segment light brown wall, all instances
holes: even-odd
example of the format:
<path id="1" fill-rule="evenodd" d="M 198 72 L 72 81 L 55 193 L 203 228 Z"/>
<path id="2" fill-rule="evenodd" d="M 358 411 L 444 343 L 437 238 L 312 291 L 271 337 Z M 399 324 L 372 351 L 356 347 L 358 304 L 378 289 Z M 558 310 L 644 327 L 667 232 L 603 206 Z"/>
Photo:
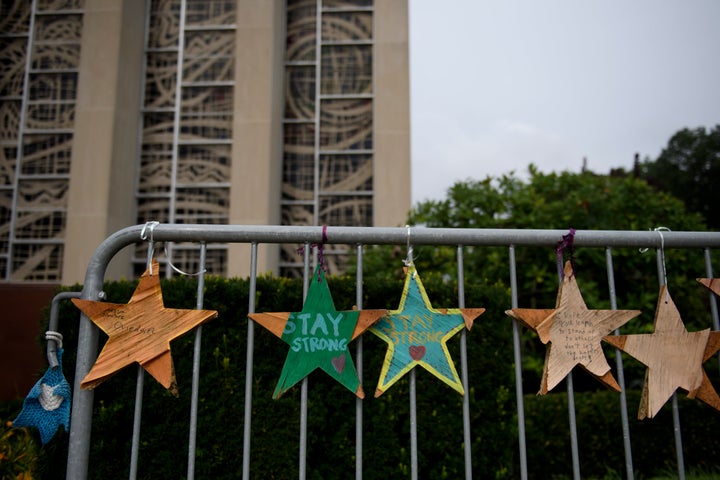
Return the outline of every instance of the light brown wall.
<path id="1" fill-rule="evenodd" d="M 280 0 L 237 0 L 236 60 L 234 100 L 235 104 L 233 133 L 230 220 L 231 224 L 257 225 L 280 224 L 280 193 L 282 154 L 283 78 L 284 39 L 284 2 Z M 246 277 L 250 272 L 250 247 L 246 245 L 230 244 L 228 254 L 228 275 Z M 278 248 L 274 245 L 263 245 L 259 247 L 258 270 L 262 272 L 277 271 L 278 259 Z"/>
<path id="2" fill-rule="evenodd" d="M 99 244 L 114 231 L 135 223 L 134 206 L 134 176 L 138 145 L 138 131 L 145 9 L 145 1 L 85 0 L 77 98 L 67 224 L 62 283 L 67 284 L 83 281 L 88 261 Z M 111 280 L 130 275 L 129 249 L 125 249 L 110 264 L 107 277 Z"/>
<path id="3" fill-rule="evenodd" d="M 375 151 L 374 168 L 374 225 L 385 227 L 400 226 L 405 224 L 411 203 L 410 132 L 410 105 L 408 5 L 407 0 L 376 0 L 374 19 L 375 23 L 374 40 L 375 44 L 374 61 L 374 147 Z"/>

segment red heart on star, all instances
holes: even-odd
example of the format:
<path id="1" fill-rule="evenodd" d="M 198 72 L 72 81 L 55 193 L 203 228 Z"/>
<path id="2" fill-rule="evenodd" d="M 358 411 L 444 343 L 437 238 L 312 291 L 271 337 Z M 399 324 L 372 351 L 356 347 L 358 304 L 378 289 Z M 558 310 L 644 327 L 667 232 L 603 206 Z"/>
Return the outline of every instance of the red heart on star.
<path id="1" fill-rule="evenodd" d="M 341 356 L 334 357 L 330 360 L 333 366 L 338 373 L 342 373 L 344 371 L 346 360 L 344 355 L 339 355 Z"/>
<path id="2" fill-rule="evenodd" d="M 417 361 L 421 360 L 424 356 L 426 352 L 426 347 L 424 346 L 416 346 L 412 345 L 414 346 L 409 346 L 408 350 L 410 355 L 413 360 Z"/>

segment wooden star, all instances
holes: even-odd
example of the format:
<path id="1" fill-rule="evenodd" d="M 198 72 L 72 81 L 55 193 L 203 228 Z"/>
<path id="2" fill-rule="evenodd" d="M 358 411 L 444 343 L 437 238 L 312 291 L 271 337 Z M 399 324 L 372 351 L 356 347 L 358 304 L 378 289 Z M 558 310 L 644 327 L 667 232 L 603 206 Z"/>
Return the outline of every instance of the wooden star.
<path id="1" fill-rule="evenodd" d="M 72 299 L 72 302 L 109 336 L 94 365 L 81 383 L 83 389 L 93 389 L 121 369 L 136 361 L 161 384 L 175 395 L 178 394 L 169 342 L 179 337 L 199 325 L 217 316 L 219 312 L 212 310 L 178 309 L 164 308 L 157 261 L 153 260 L 152 268 L 144 272 L 128 304 L 120 304 L 78 299 Z"/>
<path id="2" fill-rule="evenodd" d="M 348 350 L 348 344 L 385 315 L 386 310 L 363 310 L 341 311 L 336 310 L 322 269 L 318 266 L 311 282 L 302 310 L 298 312 L 253 313 L 248 316 L 291 346 L 272 398 L 276 399 L 316 369 L 320 368 L 359 397 L 365 398 L 353 361 Z"/>
<path id="3" fill-rule="evenodd" d="M 677 389 L 682 388 L 688 391 L 688 397 L 700 400 L 720 411 L 720 398 L 707 377 L 702 365 L 720 349 L 720 332 L 705 330 L 697 332 L 688 332 L 666 287 L 662 286 L 659 294 L 654 323 L 654 333 L 612 336 L 606 336 L 605 340 L 629 354 L 648 367 L 646 372 L 638 415 L 638 419 L 653 418 Z"/>
<path id="4" fill-rule="evenodd" d="M 404 288 L 398 310 L 388 311 L 390 312 L 369 330 L 385 341 L 388 345 L 375 396 L 378 397 L 405 374 L 418 364 L 454 389 L 462 395 L 464 390 L 448 350 L 447 341 L 463 328 L 470 329 L 475 319 L 484 312 L 485 308 L 441 309 L 433 308 L 418 274 L 412 265 L 407 268 Z"/>
<path id="5" fill-rule="evenodd" d="M 555 309 L 530 309 L 516 308 L 505 312 L 537 333 L 542 343 L 547 345 L 545 362 L 539 395 L 546 394 L 568 375 L 578 364 L 609 388 L 620 392 L 620 388 L 613 376 L 601 346 L 601 340 L 606 335 L 640 314 L 639 310 L 589 310 L 583 299 L 574 275 L 571 263 L 567 262 L 564 268 L 564 277 L 558 292 Z"/>

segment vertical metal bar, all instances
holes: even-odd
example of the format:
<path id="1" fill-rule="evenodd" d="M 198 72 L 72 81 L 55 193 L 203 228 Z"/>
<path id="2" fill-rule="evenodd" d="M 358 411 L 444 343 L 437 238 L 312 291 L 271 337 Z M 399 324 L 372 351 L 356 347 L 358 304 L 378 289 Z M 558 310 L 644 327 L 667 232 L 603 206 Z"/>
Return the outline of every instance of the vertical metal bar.
<path id="1" fill-rule="evenodd" d="M 573 379 L 573 373 L 571 370 L 566 377 L 566 384 L 568 400 L 568 408 L 569 424 L 571 447 L 571 453 L 573 473 L 573 478 L 576 480 L 581 480 L 579 461 L 579 454 L 577 430 L 576 415 Z M 560 284 L 562 284 L 563 278 L 563 268 L 562 261 L 558 261 L 558 279 Z"/>
<path id="2" fill-rule="evenodd" d="M 676 452 L 678 475 L 679 480 L 685 480 L 685 474 L 684 457 L 680 424 L 680 419 L 676 391 L 672 396 L 672 405 L 673 423 L 674 437 Z M 656 256 L 657 268 L 660 286 L 667 285 L 667 280 L 664 253 L 664 244 L 661 248 L 656 250 Z M 658 231 L 661 236 L 662 240 L 662 233 Z"/>
<path id="3" fill-rule="evenodd" d="M 566 378 L 568 401 L 568 408 L 571 448 L 573 471 L 573 478 L 576 480 L 581 480 L 579 461 L 579 454 L 575 404 L 573 381 L 573 375 L 571 371 Z"/>
<path id="4" fill-rule="evenodd" d="M 136 388 L 133 423 L 133 427 L 131 443 L 131 452 L 129 476 L 129 480 L 135 480 L 137 477 L 138 462 L 139 454 L 140 434 L 143 402 L 144 380 L 144 370 L 142 366 L 138 364 L 137 371 Z M 151 269 L 154 255 L 154 244 L 151 238 L 148 244 L 146 263 L 146 269 Z M 151 273 L 154 275 L 160 275 L 159 271 Z"/>
<path id="5" fill-rule="evenodd" d="M 137 374 L 135 400 L 132 437 L 129 479 L 134 480 L 137 478 L 138 461 L 139 453 L 139 443 L 143 401 L 144 379 L 144 371 L 141 365 L 137 367 Z"/>
<path id="6" fill-rule="evenodd" d="M 410 431 L 411 453 L 411 480 L 418 480 L 418 450 L 417 427 L 416 389 L 416 369 L 414 368 L 409 371 L 409 391 L 410 413 Z"/>
<path id="7" fill-rule="evenodd" d="M 672 396 L 672 402 L 673 424 L 676 452 L 678 467 L 678 476 L 679 480 L 685 480 L 685 474 L 684 457 L 681 432 L 679 411 L 676 391 Z"/>
<path id="8" fill-rule="evenodd" d="M 520 476 L 521 480 L 527 480 L 528 476 L 525 426 L 524 403 L 524 395 L 522 383 L 522 365 L 520 341 L 520 327 L 519 323 L 516 319 L 512 319 L 513 344 L 515 375 L 515 382 L 518 422 L 518 442 L 520 465 Z M 509 250 L 510 285 L 511 287 L 511 308 L 518 308 L 518 295 L 515 250 L 514 246 L 510 245 Z"/>
<path id="9" fill-rule="evenodd" d="M 472 480 L 472 446 L 470 416 L 470 405 L 469 407 L 470 391 L 468 377 L 467 344 L 467 329 L 461 330 L 460 343 L 461 379 L 465 394 L 463 397 L 463 421 L 465 472 L 466 480 Z M 457 245 L 458 304 L 459 308 L 465 308 L 464 271 L 464 264 L 463 249 L 462 245 Z"/>
<path id="10" fill-rule="evenodd" d="M 299 458 L 299 480 L 305 480 L 306 476 L 307 436 L 308 396 L 308 379 L 306 376 L 301 383 L 300 421 Z M 310 269 L 310 255 L 311 247 L 309 243 L 305 243 L 304 248 L 303 290 L 303 303 L 307 296 L 311 274 Z"/>
<path id="11" fill-rule="evenodd" d="M 715 295 L 713 292 L 709 292 L 709 301 L 711 312 L 713 326 L 713 330 L 720 330 L 720 322 L 718 313 L 718 309 Z M 705 274 L 707 278 L 713 278 L 713 272 L 710 249 L 705 247 L 704 251 L 705 267 L 706 272 Z"/>
<path id="12" fill-rule="evenodd" d="M 58 331 L 59 315 L 59 301 L 74 298 L 80 298 L 81 292 L 60 292 L 54 296 L 52 300 L 48 325 L 48 331 Z M 57 357 L 57 345 L 56 341 L 47 341 L 46 352 L 48 362 L 50 367 L 55 367 L 59 365 Z"/>
<path id="13" fill-rule="evenodd" d="M 363 406 L 362 399 L 356 397 L 356 447 L 355 476 L 356 480 L 362 480 L 363 450 Z M 357 267 L 356 276 L 356 305 L 358 310 L 363 309 L 363 246 L 358 244 L 356 250 L 356 263 Z M 359 380 L 362 386 L 363 380 L 363 336 L 361 335 L 356 340 L 356 367 Z"/>
<path id="14" fill-rule="evenodd" d="M 412 367 L 409 373 L 409 395 L 410 431 L 411 457 L 410 461 L 411 467 L 411 480 L 417 480 L 418 476 L 418 450 L 417 427 L 417 412 L 416 389 L 416 368 Z M 408 225 L 407 230 L 407 263 L 413 262 L 412 247 L 410 240 L 410 228 Z"/>
<path id="15" fill-rule="evenodd" d="M 248 317 L 246 365 L 245 386 L 244 422 L 243 433 L 243 461 L 242 480 L 249 480 L 250 476 L 251 423 L 252 415 L 252 395 L 254 359 L 254 321 Z M 249 298 L 248 313 L 254 313 L 256 307 L 255 303 L 257 284 L 257 253 L 258 245 L 254 241 L 251 246 L 251 265 L 249 291 Z"/>
<path id="16" fill-rule="evenodd" d="M 68 458 L 66 473 L 66 478 L 70 479 L 85 480 L 88 475 L 89 453 L 90 447 L 94 390 L 82 390 L 80 386 L 81 380 L 89 371 L 95 358 L 98 340 L 98 329 L 94 326 L 86 315 L 81 314 L 78 338 L 78 347 L 72 403 L 71 426 L 69 435 Z M 101 292 L 99 285 L 86 285 L 83 294 L 87 293 L 90 298 L 98 298 Z"/>
<path id="17" fill-rule="evenodd" d="M 202 329 L 202 325 L 198 325 L 195 332 L 192 374 L 192 381 L 191 402 L 188 453 L 188 463 L 187 480 L 193 480 L 195 471 L 195 459 L 197 443 L 197 416 L 199 401 L 200 364 Z M 204 301 L 204 287 L 205 275 L 206 255 L 207 247 L 205 242 L 201 242 L 200 249 L 200 273 L 198 279 L 196 307 L 199 311 L 203 309 Z"/>
<path id="18" fill-rule="evenodd" d="M 708 292 L 709 297 L 709 301 L 713 326 L 714 331 L 720 330 L 720 322 L 718 313 L 717 300 L 713 291 Z M 704 252 L 705 265 L 706 273 L 705 272 L 706 278 L 713 278 L 713 271 L 712 266 L 710 249 L 705 247 Z M 720 356 L 718 356 L 719 367 L 720 365 Z"/>
<path id="19" fill-rule="evenodd" d="M 78 335 L 78 346 L 71 409 L 71 416 L 66 474 L 66 479 L 83 480 L 87 479 L 88 471 L 92 424 L 92 415 L 94 396 L 94 390 L 85 390 L 80 387 L 81 381 L 90 370 L 97 356 L 97 350 L 99 331 L 85 314 L 81 314 Z M 82 293 L 82 298 L 91 299 L 104 299 L 102 273 L 95 264 L 95 271 L 89 265 Z"/>
<path id="20" fill-rule="evenodd" d="M 626 475 L 628 480 L 633 480 L 634 476 L 631 444 L 630 439 L 629 422 L 625 384 L 623 362 L 621 351 L 616 348 L 615 351 L 618 382 L 621 389 L 620 394 L 621 417 L 623 441 L 625 456 Z M 606 265 L 608 280 L 609 293 L 611 305 L 611 309 L 616 310 L 617 304 L 612 253 L 612 248 L 606 247 Z M 619 335 L 620 331 L 616 328 L 615 335 Z"/>

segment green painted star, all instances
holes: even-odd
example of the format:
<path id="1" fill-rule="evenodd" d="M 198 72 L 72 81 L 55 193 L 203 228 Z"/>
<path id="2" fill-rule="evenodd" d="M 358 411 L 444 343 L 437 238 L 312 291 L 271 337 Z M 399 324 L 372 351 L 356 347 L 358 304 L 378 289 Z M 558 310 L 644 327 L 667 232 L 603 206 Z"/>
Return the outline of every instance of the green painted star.
<path id="1" fill-rule="evenodd" d="M 364 394 L 353 362 L 348 350 L 348 344 L 384 315 L 387 310 L 363 310 L 341 311 L 336 310 L 322 269 L 318 266 L 311 282 L 302 310 L 297 312 L 252 313 L 249 317 L 286 342 L 290 348 L 273 396 L 275 400 L 317 368 L 324 371 L 362 399 Z"/>

